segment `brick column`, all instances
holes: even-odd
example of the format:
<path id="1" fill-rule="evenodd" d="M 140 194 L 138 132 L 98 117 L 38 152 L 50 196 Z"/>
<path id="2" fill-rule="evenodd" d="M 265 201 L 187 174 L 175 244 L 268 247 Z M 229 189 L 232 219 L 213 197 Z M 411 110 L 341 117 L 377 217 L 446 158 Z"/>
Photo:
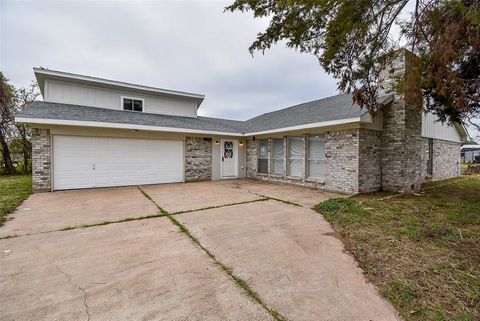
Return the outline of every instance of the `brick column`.
<path id="1" fill-rule="evenodd" d="M 45 192 L 50 191 L 52 186 L 51 181 L 51 157 L 52 153 L 51 149 L 51 138 L 49 129 L 45 129 L 33 128 L 32 131 L 32 187 L 34 192 Z"/>
<path id="2" fill-rule="evenodd" d="M 212 176 L 212 138 L 194 137 L 186 137 L 185 144 L 185 181 L 187 182 L 194 181 L 211 180 Z"/>

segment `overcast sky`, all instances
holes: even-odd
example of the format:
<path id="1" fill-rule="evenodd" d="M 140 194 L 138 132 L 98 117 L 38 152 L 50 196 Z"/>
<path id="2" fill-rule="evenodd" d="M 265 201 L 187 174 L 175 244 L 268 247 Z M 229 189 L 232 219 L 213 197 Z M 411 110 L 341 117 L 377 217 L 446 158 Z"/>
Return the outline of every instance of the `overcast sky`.
<path id="1" fill-rule="evenodd" d="M 265 30 L 268 20 L 253 19 L 250 13 L 223 13 L 224 7 L 234 1 L 34 1 L 0 1 L 0 69 L 16 87 L 27 86 L 34 78 L 32 67 L 37 66 L 58 70 L 157 87 L 204 94 L 206 98 L 199 110 L 200 115 L 244 120 L 262 113 L 337 94 L 336 82 L 321 69 L 316 58 L 311 55 L 299 53 L 280 44 L 263 53 L 257 52 L 253 58 L 247 50 L 259 32 Z M 412 11 L 414 0 L 404 10 L 405 15 Z"/>
<path id="2" fill-rule="evenodd" d="M 250 14 L 224 13 L 223 9 L 229 2 L 216 1 L 164 2 L 55 2 L 51 1 L 17 2 L 1 1 L 1 37 L 0 68 L 15 86 L 25 86 L 34 78 L 32 67 L 36 66 L 157 87 L 205 94 L 206 98 L 198 112 L 203 115 L 243 120 L 261 113 L 336 94 L 336 81 L 324 73 L 315 57 L 299 53 L 280 45 L 263 54 L 259 52 L 252 57 L 247 50 L 257 33 L 265 29 L 267 21 L 252 18 Z"/>

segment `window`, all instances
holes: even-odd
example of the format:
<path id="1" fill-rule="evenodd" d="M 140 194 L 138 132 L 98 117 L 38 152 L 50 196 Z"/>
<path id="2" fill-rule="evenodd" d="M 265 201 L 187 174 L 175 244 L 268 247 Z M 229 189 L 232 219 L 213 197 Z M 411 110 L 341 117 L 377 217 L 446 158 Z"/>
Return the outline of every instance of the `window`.
<path id="1" fill-rule="evenodd" d="M 325 150 L 325 134 L 318 134 L 309 136 L 308 141 L 308 157 L 307 161 L 308 171 L 308 178 L 325 178 L 325 167 L 326 163 Z"/>
<path id="2" fill-rule="evenodd" d="M 304 142 L 303 137 L 288 137 L 288 175 L 291 176 L 301 177 L 303 173 L 304 146 Z"/>
<path id="3" fill-rule="evenodd" d="M 268 140 L 266 139 L 260 139 L 258 142 L 258 161 L 257 172 L 260 173 L 268 174 Z"/>
<path id="4" fill-rule="evenodd" d="M 122 97 L 123 110 L 133 111 L 142 112 L 143 110 L 143 106 L 144 100 L 142 99 L 128 98 Z"/>
<path id="5" fill-rule="evenodd" d="M 272 141 L 272 173 L 278 175 L 283 175 L 284 171 L 284 142 L 283 138 L 273 138 Z"/>

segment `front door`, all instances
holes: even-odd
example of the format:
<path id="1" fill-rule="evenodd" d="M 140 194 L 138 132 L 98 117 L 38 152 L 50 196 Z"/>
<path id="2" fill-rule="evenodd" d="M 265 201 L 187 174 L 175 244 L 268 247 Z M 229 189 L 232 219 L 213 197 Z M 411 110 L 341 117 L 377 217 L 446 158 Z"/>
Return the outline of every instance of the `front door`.
<path id="1" fill-rule="evenodd" d="M 237 177 L 237 140 L 222 140 L 221 158 L 222 160 L 222 178 L 230 178 Z"/>

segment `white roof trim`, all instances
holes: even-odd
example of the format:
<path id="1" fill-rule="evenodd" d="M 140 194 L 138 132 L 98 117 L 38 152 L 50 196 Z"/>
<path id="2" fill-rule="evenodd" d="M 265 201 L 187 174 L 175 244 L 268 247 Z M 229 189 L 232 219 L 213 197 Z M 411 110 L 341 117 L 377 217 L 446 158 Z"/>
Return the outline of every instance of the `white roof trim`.
<path id="1" fill-rule="evenodd" d="M 227 132 L 207 130 L 194 129 L 170 127 L 155 126 L 105 122 L 68 120 L 39 118 L 21 117 L 15 117 L 15 122 L 23 123 L 49 125 L 61 125 L 74 126 L 95 127 L 108 128 L 131 129 L 168 132 L 191 133 L 206 134 L 232 136 L 241 137 L 259 135 L 307 129 L 345 124 L 352 123 L 361 122 L 361 117 L 356 117 L 337 120 L 327 121 L 295 126 L 281 128 L 263 131 L 242 133 Z"/>
<path id="2" fill-rule="evenodd" d="M 122 87 L 151 92 L 164 94 L 185 97 L 203 100 L 205 97 L 205 95 L 186 92 L 172 90 L 129 83 L 88 76 L 65 72 L 34 67 L 33 69 L 35 74 L 60 77 L 63 78 L 73 79 L 82 81 L 91 82 L 114 86 Z"/>
<path id="3" fill-rule="evenodd" d="M 227 132 L 204 130 L 190 129 L 184 128 L 166 127 L 156 126 L 140 125 L 120 123 L 89 121 L 62 120 L 54 119 L 33 118 L 25 117 L 15 117 L 15 121 L 21 123 L 37 124 L 48 125 L 61 125 L 74 126 L 93 127 L 108 128 L 127 129 L 146 130 L 150 131 L 171 132 L 187 133 L 210 134 L 214 135 L 237 136 L 242 136 L 244 134 Z"/>
<path id="4" fill-rule="evenodd" d="M 250 136 L 268 134 L 276 133 L 280 132 L 293 131 L 307 129 L 322 127 L 352 123 L 361 122 L 361 117 L 351 117 L 353 118 L 348 118 L 336 120 L 326 121 L 307 124 L 287 127 L 263 131 L 246 133 L 245 136 Z"/>

